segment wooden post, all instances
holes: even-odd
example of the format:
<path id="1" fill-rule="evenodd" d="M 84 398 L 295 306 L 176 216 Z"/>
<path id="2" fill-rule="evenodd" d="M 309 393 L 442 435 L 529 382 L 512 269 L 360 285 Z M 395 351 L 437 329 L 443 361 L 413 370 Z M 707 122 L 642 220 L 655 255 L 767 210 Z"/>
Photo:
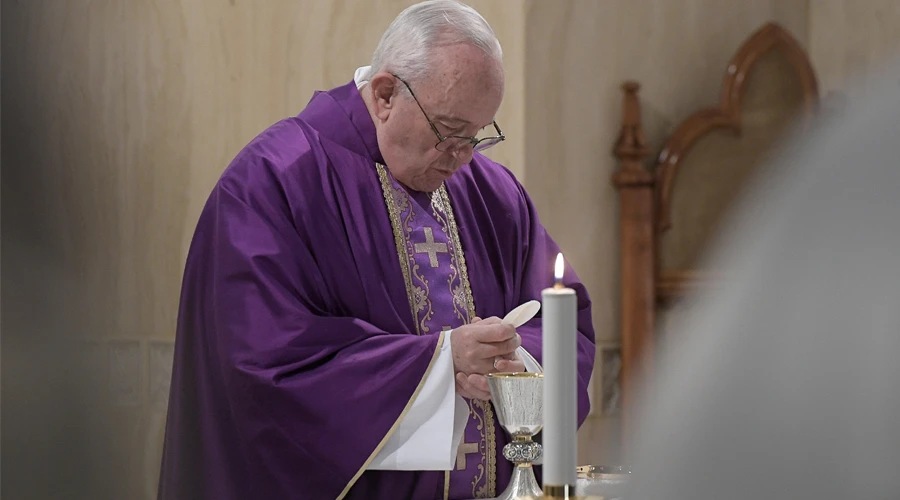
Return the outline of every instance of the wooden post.
<path id="1" fill-rule="evenodd" d="M 621 167 L 611 178 L 619 193 L 620 266 L 621 302 L 620 316 L 622 360 L 621 385 L 621 414 L 622 464 L 630 459 L 627 448 L 633 425 L 635 396 L 639 386 L 652 370 L 655 301 L 654 176 L 643 164 L 649 153 L 641 123 L 638 93 L 639 84 L 627 81 L 622 87 L 624 91 L 622 126 L 614 151 Z"/>

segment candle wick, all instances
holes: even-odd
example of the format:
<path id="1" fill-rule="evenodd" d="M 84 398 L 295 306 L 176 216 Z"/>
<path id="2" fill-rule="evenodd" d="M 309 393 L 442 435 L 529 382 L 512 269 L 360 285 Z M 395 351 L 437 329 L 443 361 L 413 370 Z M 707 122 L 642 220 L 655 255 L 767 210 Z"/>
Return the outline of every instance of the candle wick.
<path id="1" fill-rule="evenodd" d="M 555 289 L 561 289 L 565 287 L 561 281 L 561 280 L 556 280 L 553 287 Z"/>

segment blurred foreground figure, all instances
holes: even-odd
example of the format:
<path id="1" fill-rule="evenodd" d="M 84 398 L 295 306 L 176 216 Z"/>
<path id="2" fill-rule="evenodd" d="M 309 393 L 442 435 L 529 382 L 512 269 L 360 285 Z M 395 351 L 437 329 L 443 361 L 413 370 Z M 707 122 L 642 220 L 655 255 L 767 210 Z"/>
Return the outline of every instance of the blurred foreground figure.
<path id="1" fill-rule="evenodd" d="M 900 192 L 900 164 L 897 147 L 900 124 L 900 88 L 897 77 L 886 79 L 883 87 L 831 123 L 823 124 L 789 155 L 780 159 L 745 202 L 714 260 L 715 268 L 727 270 L 728 281 L 698 302 L 692 316 L 672 338 L 673 349 L 665 354 L 655 382 L 656 399 L 644 407 L 634 460 L 636 476 L 626 497 L 643 500 L 746 499 L 900 498 Z"/>

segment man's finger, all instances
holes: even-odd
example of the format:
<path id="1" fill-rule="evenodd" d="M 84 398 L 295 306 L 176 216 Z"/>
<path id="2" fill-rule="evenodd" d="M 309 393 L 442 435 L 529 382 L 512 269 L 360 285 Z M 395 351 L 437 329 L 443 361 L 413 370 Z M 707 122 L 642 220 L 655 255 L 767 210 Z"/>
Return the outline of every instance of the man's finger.
<path id="1" fill-rule="evenodd" d="M 474 397 L 465 387 L 458 382 L 456 384 L 456 389 L 458 394 L 464 398 L 473 399 Z"/>
<path id="2" fill-rule="evenodd" d="M 467 376 L 463 373 L 456 373 L 456 385 L 457 391 L 459 395 L 465 398 L 472 399 L 475 397 L 468 388 L 468 380 Z"/>
<path id="3" fill-rule="evenodd" d="M 499 360 L 496 365 L 497 367 L 497 371 L 506 372 L 525 372 L 525 367 L 524 363 L 520 360 L 507 360 Z"/>
<path id="4" fill-rule="evenodd" d="M 490 393 L 487 389 L 486 380 L 483 375 L 471 375 L 467 376 L 461 373 L 456 376 L 458 381 L 462 380 L 460 384 L 466 393 L 468 393 L 470 398 L 485 400 L 490 400 Z M 476 382 L 479 376 L 482 380 L 481 382 Z"/>
<path id="5" fill-rule="evenodd" d="M 477 389 L 471 387 L 467 390 L 472 394 L 474 399 L 478 399 L 486 401 L 491 400 L 489 391 L 481 391 Z"/>
<path id="6" fill-rule="evenodd" d="M 514 337 L 505 341 L 501 342 L 488 343 L 485 347 L 484 354 L 493 358 L 496 357 L 501 357 L 506 358 L 511 356 L 521 345 L 521 337 L 516 333 Z"/>
<path id="7" fill-rule="evenodd" d="M 474 338 L 478 341 L 484 343 L 495 343 L 507 341 L 515 338 L 517 334 L 513 325 L 493 324 L 488 327 L 478 329 L 474 334 Z M 485 324 L 488 320 L 483 320 L 480 324 Z"/>
<path id="8" fill-rule="evenodd" d="M 468 375 L 469 388 L 470 388 L 483 393 L 490 394 L 487 380 L 484 375 L 474 374 Z"/>

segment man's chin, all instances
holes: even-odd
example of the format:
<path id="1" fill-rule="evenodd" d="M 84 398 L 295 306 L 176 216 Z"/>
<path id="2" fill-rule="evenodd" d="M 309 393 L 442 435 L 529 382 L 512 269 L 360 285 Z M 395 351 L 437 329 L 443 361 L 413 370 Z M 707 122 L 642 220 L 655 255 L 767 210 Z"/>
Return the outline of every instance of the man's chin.
<path id="1" fill-rule="evenodd" d="M 431 193 L 435 191 L 440 187 L 442 183 L 438 182 L 439 183 L 431 183 L 423 184 L 411 187 L 415 191 L 426 193 Z"/>
<path id="2" fill-rule="evenodd" d="M 429 193 L 438 189 L 446 179 L 450 177 L 452 174 L 447 175 L 434 175 L 421 179 L 417 179 L 407 187 L 416 191 Z"/>

